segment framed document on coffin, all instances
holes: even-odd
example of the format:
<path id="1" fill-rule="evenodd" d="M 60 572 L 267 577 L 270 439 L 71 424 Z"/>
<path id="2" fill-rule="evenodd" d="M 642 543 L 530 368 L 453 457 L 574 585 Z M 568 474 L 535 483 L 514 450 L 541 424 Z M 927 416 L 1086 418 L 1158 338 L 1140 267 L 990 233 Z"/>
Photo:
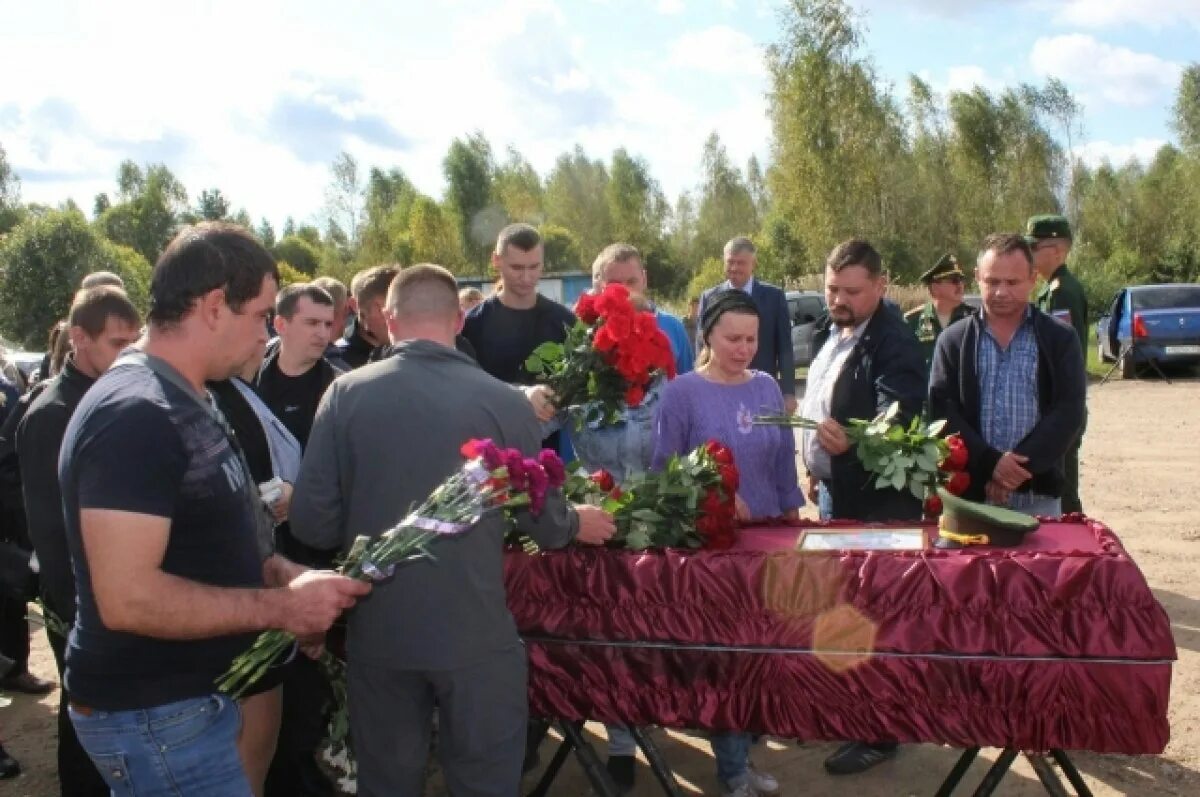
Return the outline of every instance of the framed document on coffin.
<path id="1" fill-rule="evenodd" d="M 802 552 L 853 550 L 889 550 L 893 551 L 922 550 L 929 547 L 925 530 L 919 527 L 904 528 L 856 527 L 805 529 L 797 541 L 795 550 Z"/>

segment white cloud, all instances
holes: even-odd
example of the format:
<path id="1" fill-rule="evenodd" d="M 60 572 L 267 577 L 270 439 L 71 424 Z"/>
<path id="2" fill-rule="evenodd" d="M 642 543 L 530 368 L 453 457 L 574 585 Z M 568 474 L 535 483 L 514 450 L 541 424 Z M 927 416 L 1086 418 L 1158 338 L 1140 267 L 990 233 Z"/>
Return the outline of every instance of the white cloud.
<path id="1" fill-rule="evenodd" d="M 1089 97 L 1094 96 L 1117 105 L 1135 107 L 1162 103 L 1164 94 L 1176 88 L 1182 69 L 1181 65 L 1155 56 L 1102 42 L 1087 34 L 1068 34 L 1041 38 L 1034 43 L 1030 56 L 1030 64 L 1035 72 L 1046 77 L 1055 76 L 1084 90 Z"/>
<path id="2" fill-rule="evenodd" d="M 683 12 L 685 7 L 683 0 L 659 0 L 657 7 L 659 13 L 665 15 L 675 15 Z"/>
<path id="3" fill-rule="evenodd" d="M 1159 149 L 1168 142 L 1164 139 L 1146 138 L 1139 138 L 1130 143 L 1120 144 L 1107 141 L 1094 141 L 1084 144 L 1078 148 L 1076 155 L 1090 166 L 1095 167 L 1106 161 L 1115 166 L 1120 167 L 1133 159 L 1145 165 L 1152 161 Z"/>
<path id="4" fill-rule="evenodd" d="M 1195 0 L 1069 0 L 1055 4 L 1059 9 L 1055 18 L 1060 24 L 1092 29 L 1116 27 L 1129 25 L 1157 29 L 1182 24 L 1200 28 L 1200 3 Z"/>
<path id="5" fill-rule="evenodd" d="M 983 67 L 976 65 L 962 65 L 949 67 L 944 88 L 949 91 L 969 92 L 977 86 L 987 89 L 990 93 L 1004 87 L 1004 81 L 989 75 Z"/>
<path id="6" fill-rule="evenodd" d="M 675 39 L 669 47 L 669 62 L 674 66 L 712 74 L 762 76 L 765 72 L 763 49 L 747 34 L 724 25 L 718 25 L 699 31 L 688 32 Z"/>
<path id="7" fill-rule="evenodd" d="M 961 18 L 996 5 L 1021 5 L 1030 3 L 1035 0 L 906 0 L 902 3 L 898 3 L 894 0 L 851 0 L 851 5 L 860 10 L 873 13 L 892 11 L 901 6 L 906 10 L 934 17 Z"/>

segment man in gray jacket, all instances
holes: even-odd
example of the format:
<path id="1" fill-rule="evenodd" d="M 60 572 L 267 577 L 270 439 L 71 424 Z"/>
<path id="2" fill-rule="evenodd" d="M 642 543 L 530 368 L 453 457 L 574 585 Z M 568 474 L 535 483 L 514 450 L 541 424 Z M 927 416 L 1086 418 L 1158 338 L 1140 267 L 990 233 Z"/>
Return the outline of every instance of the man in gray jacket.
<path id="1" fill-rule="evenodd" d="M 348 697 L 358 770 L 358 793 L 364 797 L 418 797 L 422 790 L 434 706 L 439 710 L 439 751 L 450 792 L 461 797 L 510 797 L 518 792 L 526 735 L 526 657 L 504 597 L 502 542 L 506 521 L 493 511 L 465 534 L 436 541 L 434 559 L 405 564 L 350 616 L 348 642 Z M 293 535 L 314 547 L 349 546 L 356 534 L 376 535 L 392 526 L 462 464 L 460 446 L 471 438 L 491 438 L 499 445 L 536 455 L 542 434 L 524 394 L 490 376 L 453 346 L 462 321 L 454 276 L 439 266 L 419 265 L 401 271 L 387 292 L 386 313 L 395 354 L 335 380 L 320 404 L 296 487 L 291 513 Z M 556 548 L 574 541 L 599 545 L 614 533 L 611 518 L 596 507 L 568 507 L 560 491 L 552 491 L 541 514 L 517 513 L 517 525 L 543 548 Z"/>

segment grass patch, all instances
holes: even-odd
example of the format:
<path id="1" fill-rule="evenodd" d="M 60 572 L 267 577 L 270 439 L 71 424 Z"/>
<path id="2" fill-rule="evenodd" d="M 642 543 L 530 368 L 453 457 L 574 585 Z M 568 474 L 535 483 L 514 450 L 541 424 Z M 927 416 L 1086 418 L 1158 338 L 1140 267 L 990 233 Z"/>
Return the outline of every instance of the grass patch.
<path id="1" fill-rule="evenodd" d="M 1086 367 L 1089 375 L 1097 378 L 1101 378 L 1111 369 L 1112 364 L 1101 361 L 1098 350 L 1096 330 L 1093 324 L 1089 329 L 1088 345 L 1086 352 Z"/>

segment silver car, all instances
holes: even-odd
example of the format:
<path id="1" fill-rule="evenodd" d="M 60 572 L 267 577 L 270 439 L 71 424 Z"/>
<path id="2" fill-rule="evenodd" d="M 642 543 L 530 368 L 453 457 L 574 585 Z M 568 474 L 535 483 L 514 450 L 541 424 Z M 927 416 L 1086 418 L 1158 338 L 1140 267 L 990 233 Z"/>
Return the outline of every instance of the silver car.
<path id="1" fill-rule="evenodd" d="M 787 291 L 786 296 L 791 324 L 791 335 L 794 358 L 796 367 L 807 367 L 815 354 L 811 345 L 817 321 L 826 313 L 826 303 L 823 293 L 815 291 Z"/>

